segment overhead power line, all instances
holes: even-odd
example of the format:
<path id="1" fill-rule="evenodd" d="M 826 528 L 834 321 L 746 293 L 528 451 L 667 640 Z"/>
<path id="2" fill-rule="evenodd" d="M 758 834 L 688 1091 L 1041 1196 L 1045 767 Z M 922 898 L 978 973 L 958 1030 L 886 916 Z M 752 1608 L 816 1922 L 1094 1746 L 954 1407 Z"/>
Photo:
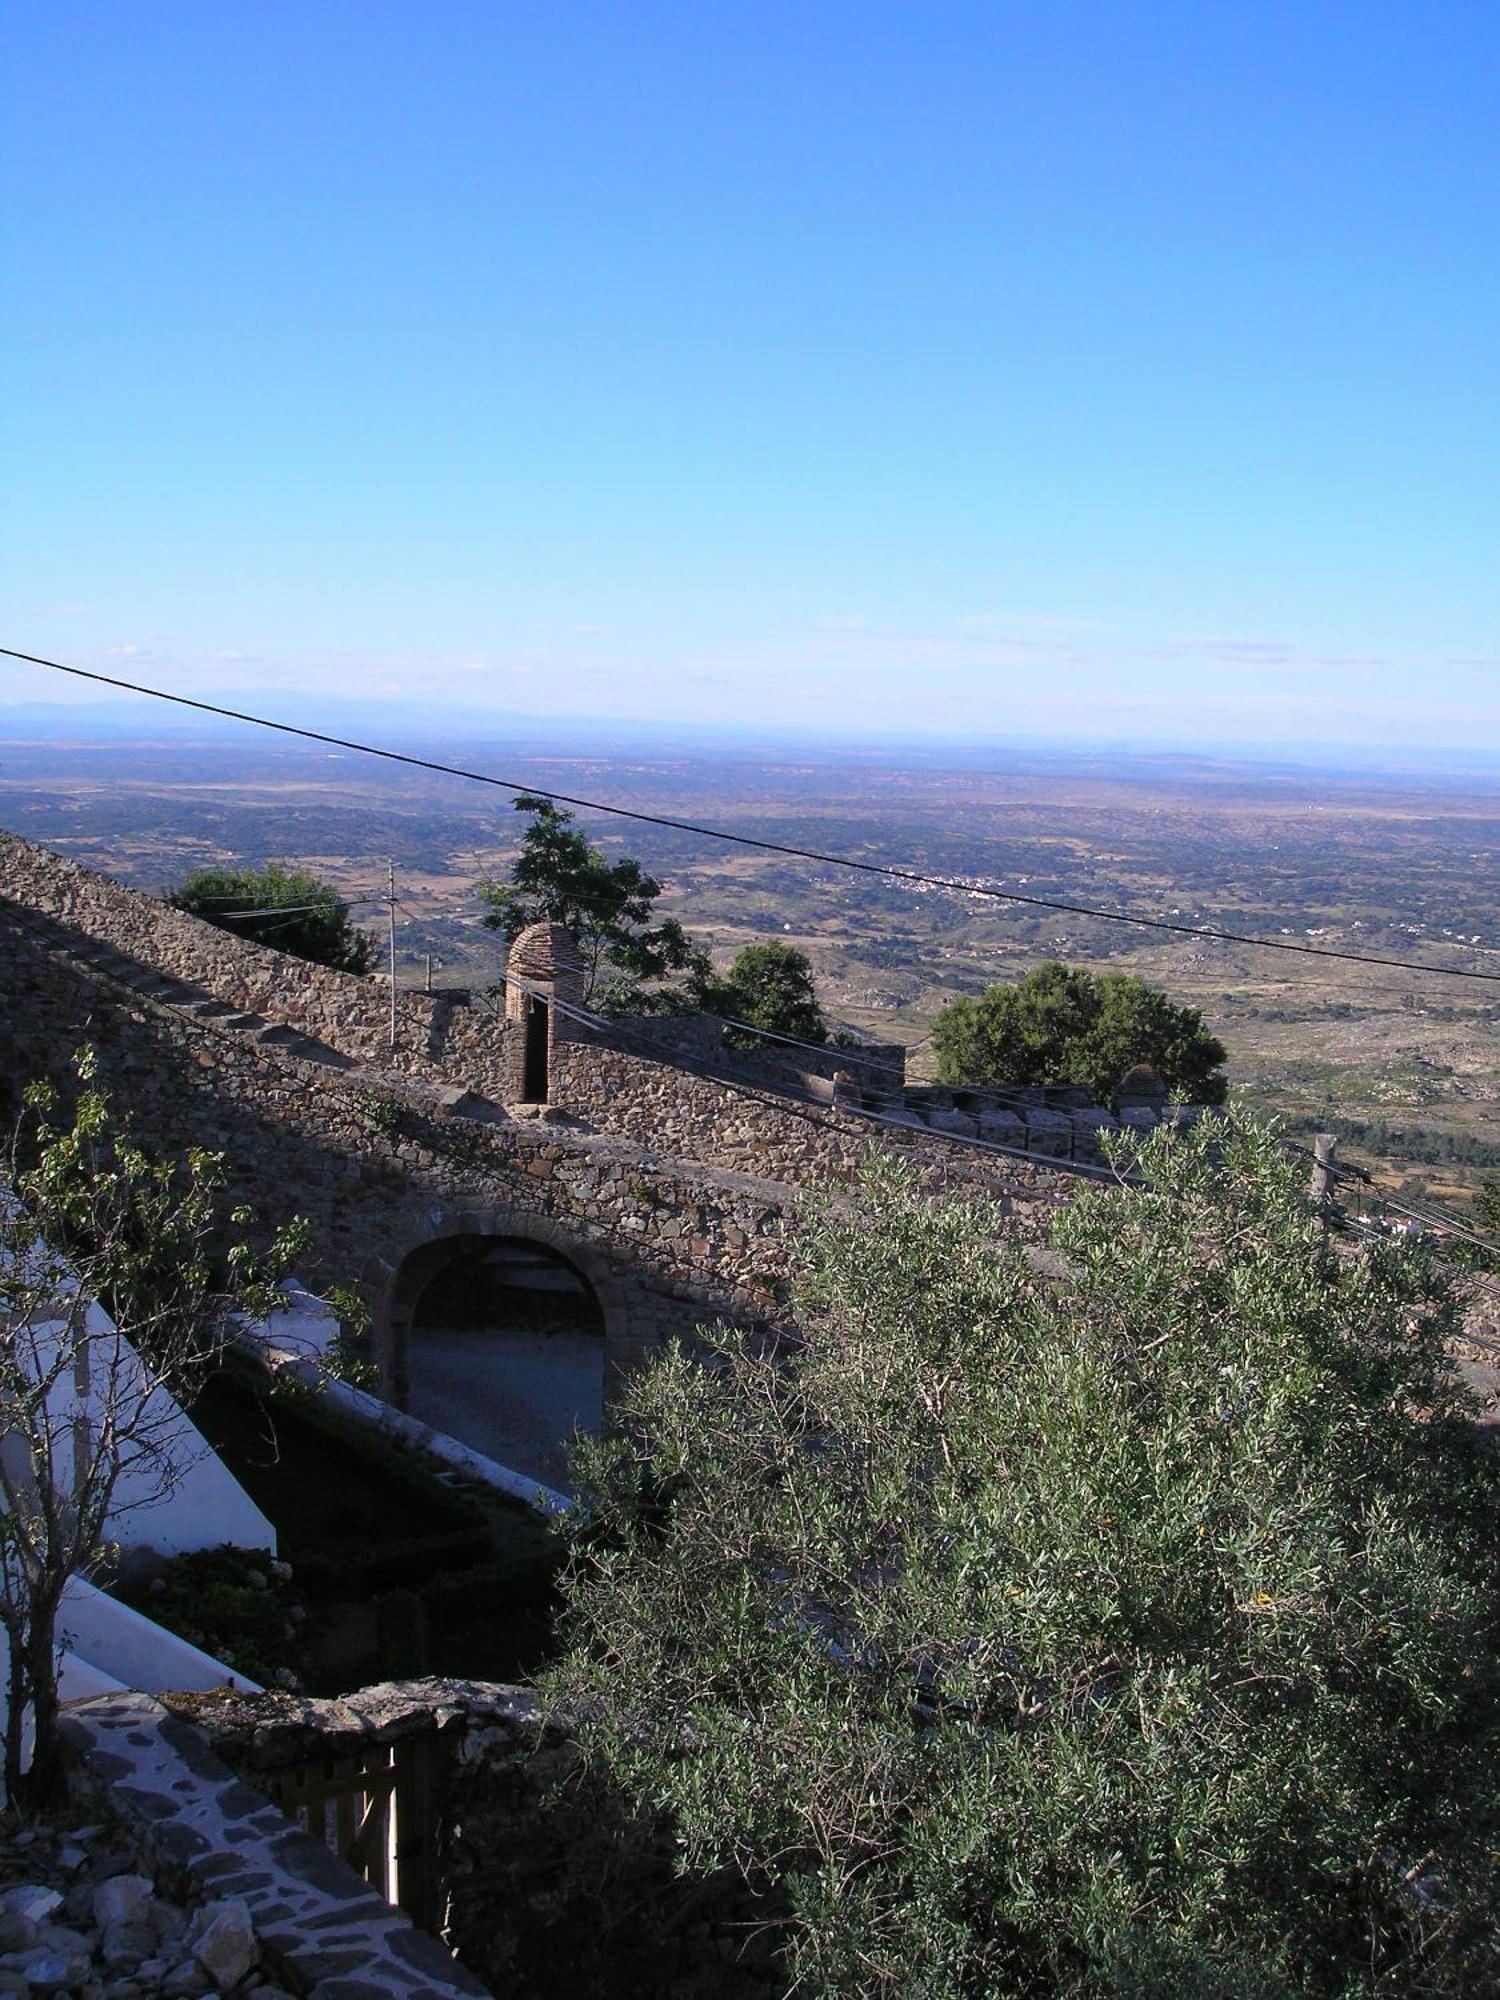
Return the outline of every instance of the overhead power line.
<path id="1" fill-rule="evenodd" d="M 1431 1228 L 1443 1230 L 1500 1258 L 1500 1243 L 1465 1226 L 1452 1216 L 1442 1211 L 1408 1203 L 1381 1192 L 1376 1197 L 1383 1208 L 1408 1217 Z"/>
<path id="2" fill-rule="evenodd" d="M 246 910 L 220 911 L 214 914 L 213 922 L 232 922 L 268 916 L 287 916 L 314 912 L 329 914 L 340 908 L 347 910 L 371 905 L 385 905 L 390 899 L 385 895 L 351 898 L 337 897 L 335 901 L 312 902 L 299 905 L 275 905 Z"/>
<path id="3" fill-rule="evenodd" d="M 0 655 L 87 681 L 287 735 L 494 788 L 756 850 L 906 883 L 1195 939 L 1437 976 L 1500 984 L 1500 973 L 1351 951 L 1104 909 L 976 884 L 907 867 L 819 851 L 586 798 L 295 725 L 69 665 L 2 646 Z"/>

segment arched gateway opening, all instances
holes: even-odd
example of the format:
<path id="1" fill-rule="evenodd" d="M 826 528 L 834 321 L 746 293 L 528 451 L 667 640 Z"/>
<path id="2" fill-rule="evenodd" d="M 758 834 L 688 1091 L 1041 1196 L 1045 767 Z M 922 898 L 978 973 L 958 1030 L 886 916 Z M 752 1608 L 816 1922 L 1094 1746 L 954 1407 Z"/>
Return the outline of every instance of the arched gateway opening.
<path id="1" fill-rule="evenodd" d="M 398 1271 L 393 1318 L 403 1402 L 412 1415 L 519 1472 L 555 1486 L 565 1483 L 565 1442 L 577 1429 L 597 1433 L 602 1426 L 605 1379 L 606 1314 L 592 1283 L 566 1255 L 546 1244 L 518 1236 L 485 1234 L 442 1238 L 411 1252 Z"/>

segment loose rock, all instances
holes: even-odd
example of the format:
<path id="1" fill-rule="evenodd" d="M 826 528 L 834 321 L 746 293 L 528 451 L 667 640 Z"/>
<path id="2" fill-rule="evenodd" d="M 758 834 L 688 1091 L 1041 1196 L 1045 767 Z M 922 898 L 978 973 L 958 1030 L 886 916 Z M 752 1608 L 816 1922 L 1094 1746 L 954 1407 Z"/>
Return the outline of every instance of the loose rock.
<path id="1" fill-rule="evenodd" d="M 222 1991 L 238 1983 L 258 1960 L 258 1949 L 249 1910 L 242 1900 L 232 1898 L 198 1914 L 190 1927 L 189 1939 L 195 1958 Z"/>
<path id="2" fill-rule="evenodd" d="M 152 1957 L 157 1947 L 157 1935 L 150 1921 L 138 1920 L 110 1924 L 104 1930 L 98 1954 L 106 1972 L 133 1970 Z"/>
<path id="3" fill-rule="evenodd" d="M 41 1923 L 62 1905 L 63 1897 L 57 1890 L 42 1884 L 23 1884 L 5 1891 L 0 1900 L 0 1907 L 7 1913 L 35 1923 Z"/>
<path id="4" fill-rule="evenodd" d="M 92 1912 L 95 1924 L 102 1929 L 119 1924 L 136 1923 L 146 1916 L 152 1893 L 152 1884 L 146 1877 L 136 1874 L 121 1874 L 99 1884 L 92 1895 Z"/>

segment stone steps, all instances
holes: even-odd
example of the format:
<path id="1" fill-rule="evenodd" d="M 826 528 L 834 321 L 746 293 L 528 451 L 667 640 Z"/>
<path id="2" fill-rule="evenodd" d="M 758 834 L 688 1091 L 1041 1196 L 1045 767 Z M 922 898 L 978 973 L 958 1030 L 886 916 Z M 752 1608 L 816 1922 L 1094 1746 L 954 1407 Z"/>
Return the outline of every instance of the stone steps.
<path id="1" fill-rule="evenodd" d="M 103 941 L 78 934 L 48 913 L 14 903 L 6 905 L 6 917 L 15 929 L 42 944 L 44 948 L 204 1026 L 240 1035 L 261 1046 L 280 1049 L 305 1061 L 343 1070 L 354 1066 L 352 1059 L 291 1025 L 269 1021 L 262 1015 L 216 998 L 181 979 L 135 960 Z"/>

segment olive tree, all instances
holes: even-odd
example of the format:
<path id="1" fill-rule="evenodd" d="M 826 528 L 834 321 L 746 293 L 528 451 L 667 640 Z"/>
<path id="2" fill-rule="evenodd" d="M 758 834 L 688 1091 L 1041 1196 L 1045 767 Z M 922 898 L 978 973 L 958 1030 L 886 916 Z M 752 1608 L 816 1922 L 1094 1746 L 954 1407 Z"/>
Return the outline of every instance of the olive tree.
<path id="1" fill-rule="evenodd" d="M 216 1357 L 227 1311 L 238 1303 L 262 1315 L 280 1301 L 274 1285 L 307 1244 L 305 1224 L 288 1225 L 260 1258 L 238 1243 L 219 1267 L 210 1252 L 221 1225 L 222 1158 L 192 1151 L 180 1166 L 148 1158 L 114 1117 L 86 1049 L 77 1060 L 79 1090 L 65 1117 L 51 1088 L 34 1085 L 12 1149 L 8 1190 L 0 1190 L 0 1619 L 10 1655 L 4 1780 L 9 1797 L 41 1801 L 57 1785 L 58 1613 L 69 1578 L 93 1574 L 109 1559 L 111 1514 L 126 1489 L 132 1510 L 165 1501 L 190 1462 L 179 1400 L 191 1395 Z M 22 1731 L 29 1710 L 34 1740 L 28 1767 Z M 242 1208 L 231 1219 L 242 1226 L 254 1219 Z"/>
<path id="2" fill-rule="evenodd" d="M 1457 1310 L 1446 1281 L 1419 1246 L 1331 1239 L 1272 1135 L 1240 1122 L 1144 1146 L 1144 1184 L 1086 1188 L 1056 1215 L 1049 1259 L 1028 1258 L 989 1205 L 925 1199 L 896 1164 L 872 1164 L 857 1198 L 827 1202 L 811 1231 L 797 1342 L 773 1353 L 723 1329 L 647 1368 L 625 1392 L 614 1437 L 581 1448 L 584 1501 L 566 1590 L 568 1647 L 548 1691 L 576 1717 L 591 1771 L 673 1826 L 684 1868 L 735 1867 L 788 1912 L 789 1974 L 811 1993 L 947 1997 L 1009 1993 L 1248 1997 L 1495 1991 L 1500 1839 L 1500 1489 L 1443 1359 Z"/>

